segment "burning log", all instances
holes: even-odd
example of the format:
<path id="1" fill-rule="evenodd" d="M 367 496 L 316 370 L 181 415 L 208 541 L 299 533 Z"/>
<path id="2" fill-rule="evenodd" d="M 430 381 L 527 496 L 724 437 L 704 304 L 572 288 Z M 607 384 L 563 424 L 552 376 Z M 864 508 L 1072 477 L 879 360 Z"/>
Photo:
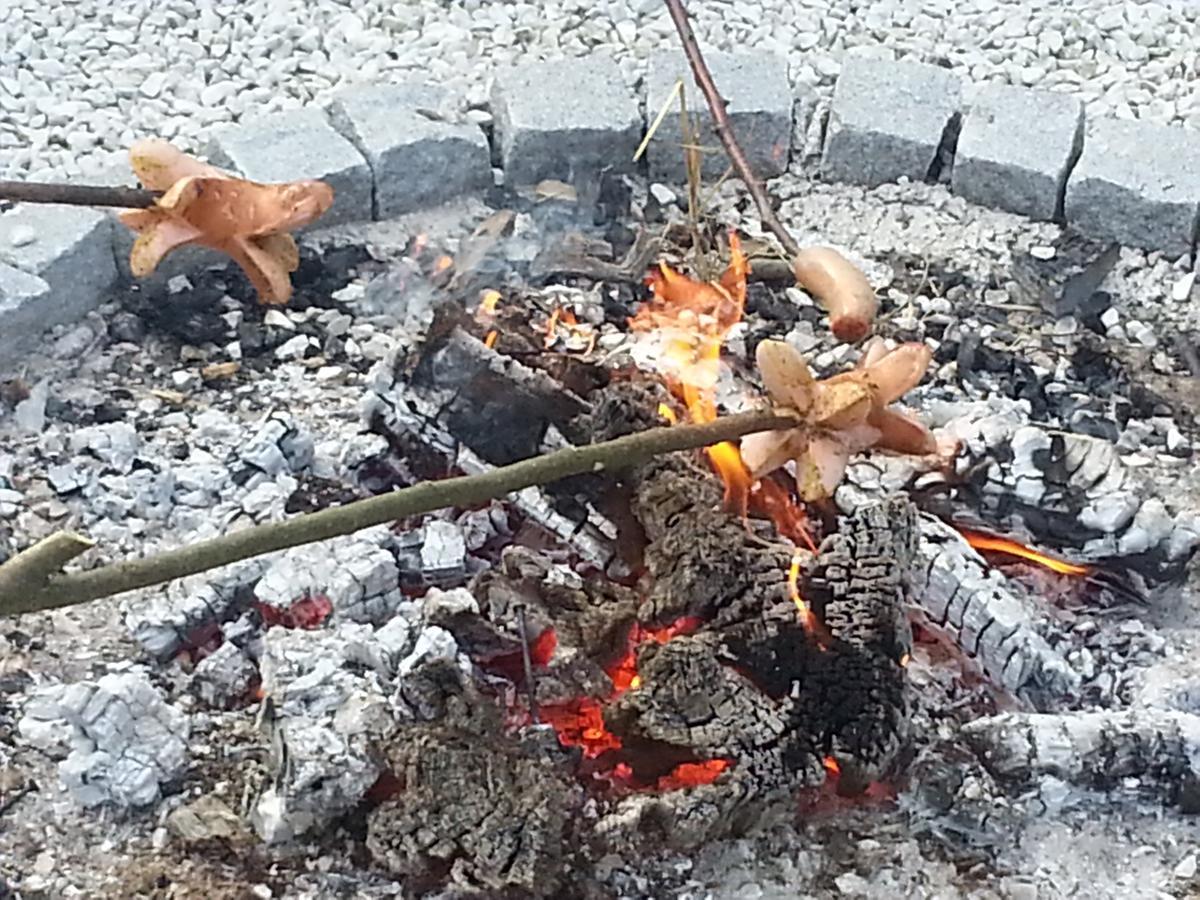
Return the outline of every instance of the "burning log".
<path id="1" fill-rule="evenodd" d="M 917 568 L 924 573 L 923 586 L 913 594 L 917 620 L 958 647 L 996 685 L 1039 710 L 1053 709 L 1078 694 L 1080 677 L 1032 626 L 1042 616 L 1028 603 L 1021 599 L 1000 573 L 990 568 L 957 531 L 932 517 L 923 516 L 918 526 Z"/>
<path id="2" fill-rule="evenodd" d="M 373 388 L 363 404 L 364 417 L 369 427 L 384 435 L 394 445 L 415 450 L 407 457 L 422 457 L 423 475 L 456 471 L 468 475 L 480 475 L 494 470 L 496 466 L 475 451 L 469 441 L 461 439 L 451 432 L 444 405 L 436 402 L 425 393 L 395 378 L 396 360 L 390 359 L 381 363 L 373 373 Z M 534 523 L 592 565 L 605 572 L 615 560 L 616 527 L 589 502 L 573 502 L 568 505 L 569 514 L 560 511 L 544 489 L 531 487 L 515 493 L 512 498 L 513 507 L 526 520 Z M 492 434 L 511 429 L 514 435 L 523 423 L 505 416 L 489 422 L 479 417 L 468 429 L 468 434 L 476 434 L 485 427 Z M 557 431 L 545 419 L 539 419 L 537 427 L 541 435 L 536 450 L 561 448 L 550 445 Z M 531 371 L 514 361 L 504 372 Z M 476 341 L 464 334 L 460 341 Z M 472 409 L 470 403 L 463 403 L 463 410 Z M 470 414 L 481 417 L 480 409 Z M 539 382 L 546 390 L 548 382 Z M 480 344 L 487 353 L 494 352 Z M 472 396 L 469 388 L 464 397 Z"/>
<path id="3" fill-rule="evenodd" d="M 646 535 L 645 563 L 651 580 L 639 618 L 651 623 L 689 616 L 702 622 L 695 634 L 656 649 L 648 644 L 639 654 L 640 689 L 620 696 L 610 724 L 619 736 L 662 744 L 692 760 L 732 757 L 733 765 L 716 783 L 731 785 L 726 825 L 742 820 L 734 810 L 769 806 L 768 800 L 814 782 L 828 756 L 834 758 L 850 791 L 886 773 L 905 738 L 908 714 L 903 668 L 911 641 L 902 605 L 911 575 L 913 530 L 896 529 L 895 517 L 913 514 L 901 500 L 865 510 L 847 523 L 847 534 L 830 538 L 809 570 L 803 597 L 814 596 L 812 609 L 798 609 L 787 588 L 794 550 L 753 539 L 739 520 L 721 510 L 722 491 L 714 476 L 684 459 L 660 459 L 638 468 L 630 478 L 633 510 Z M 647 390 L 622 384 L 609 389 L 596 405 L 589 428 L 597 437 L 620 433 L 654 406 Z M 711 738 L 705 728 L 692 735 L 678 723 L 678 704 L 694 690 L 701 708 L 728 706 L 734 737 Z M 756 686 L 755 690 L 716 689 L 730 678 Z M 732 666 L 725 677 L 715 680 L 714 665 Z M 753 698 L 757 710 L 737 709 Z M 695 671 L 708 672 L 698 683 Z M 769 723 L 780 720 L 779 734 Z"/>
<path id="4" fill-rule="evenodd" d="M 371 381 L 374 402 L 367 415 L 382 415 L 385 423 L 394 415 L 402 416 L 413 397 L 433 416 L 429 416 L 436 424 L 494 466 L 537 455 L 550 425 L 563 422 L 585 410 L 583 401 L 544 374 L 490 348 L 460 328 L 453 329 L 441 342 L 433 341 L 424 350 L 411 382 L 398 371 L 405 361 L 403 354 L 392 354 L 372 372 Z"/>
<path id="5" fill-rule="evenodd" d="M 1032 543 L 1072 552 L 1087 561 L 1110 562 L 1158 581 L 1178 577 L 1200 543 L 1200 515 L 1192 511 L 1172 512 L 1166 502 L 1123 461 L 1117 446 L 1108 441 L 1086 435 L 1045 429 L 1029 424 L 1019 403 L 995 400 L 954 411 L 942 432 L 961 441 L 963 452 L 955 467 L 960 476 L 951 493 L 959 508 L 971 509 L 987 528 Z"/>

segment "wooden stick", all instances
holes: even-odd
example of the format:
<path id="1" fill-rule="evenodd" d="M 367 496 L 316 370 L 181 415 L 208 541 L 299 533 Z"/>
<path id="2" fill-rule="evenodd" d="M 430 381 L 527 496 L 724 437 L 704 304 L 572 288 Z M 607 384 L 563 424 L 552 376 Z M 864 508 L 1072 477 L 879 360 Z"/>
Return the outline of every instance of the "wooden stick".
<path id="1" fill-rule="evenodd" d="M 738 143 L 730 122 L 724 100 L 717 88 L 704 60 L 681 0 L 666 0 L 666 4 L 680 37 L 697 85 L 703 94 L 713 115 L 716 131 L 739 177 L 743 181 L 755 202 L 763 222 L 776 237 L 789 258 L 795 257 L 799 252 L 799 245 L 783 226 L 776 215 L 762 182 L 755 176 L 743 151 Z"/>
<path id="2" fill-rule="evenodd" d="M 468 507 L 530 487 L 590 472 L 618 472 L 662 454 L 704 447 L 755 432 L 790 428 L 800 424 L 794 416 L 770 411 L 753 411 L 723 417 L 708 423 L 654 428 L 600 443 L 560 450 L 474 475 L 424 482 L 390 493 L 242 530 L 147 557 L 125 560 L 90 570 L 62 573 L 61 563 L 82 553 L 91 543 L 70 533 L 54 534 L 0 565 L 0 617 L 69 606 L 177 579 L 257 556 L 350 533 L 411 516 L 451 507 Z"/>
<path id="3" fill-rule="evenodd" d="M 139 188 L 60 184 L 20 181 L 0 181 L 0 201 L 6 200 L 18 202 L 129 208 L 146 208 L 152 206 L 161 193 Z"/>

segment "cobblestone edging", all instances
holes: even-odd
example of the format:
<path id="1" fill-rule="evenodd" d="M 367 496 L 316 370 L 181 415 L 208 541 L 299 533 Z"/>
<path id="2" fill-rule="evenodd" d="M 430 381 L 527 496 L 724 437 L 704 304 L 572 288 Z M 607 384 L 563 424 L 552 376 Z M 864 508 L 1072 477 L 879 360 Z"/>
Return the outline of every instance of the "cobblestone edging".
<path id="1" fill-rule="evenodd" d="M 943 68 L 912 62 L 852 56 L 845 61 L 829 105 L 820 158 L 810 174 L 871 187 L 898 179 L 939 180 L 970 202 L 1043 220 L 1065 220 L 1086 234 L 1178 257 L 1195 251 L 1200 223 L 1200 132 L 1145 122 L 1102 118 L 1086 121 L 1081 101 L 1069 95 L 1009 86 L 967 84 Z M 325 107 L 246 119 L 215 134 L 207 150 L 211 161 L 257 181 L 324 178 L 338 197 L 321 225 L 394 217 L 485 190 L 498 178 L 515 187 L 606 165 L 634 172 L 633 151 L 679 77 L 688 84 L 687 103 L 698 119 L 704 145 L 718 146 L 705 105 L 691 83 L 686 60 L 656 57 L 642 83 L 642 97 L 629 90 L 612 58 L 598 56 L 522 65 L 497 74 L 491 96 L 494 130 L 489 137 L 473 119 L 459 115 L 459 100 L 439 85 L 391 84 L 346 89 Z M 98 305 L 117 280 L 129 277 L 126 260 L 133 237 L 108 214 L 80 208 L 19 206 L 0 215 L 0 370 L 16 363 L 20 351 L 48 328 L 76 320 Z M 768 177 L 801 167 L 801 146 L 815 103 L 790 88 L 786 60 L 772 54 L 711 54 L 710 63 L 737 130 L 759 172 Z M 681 181 L 679 116 L 669 113 L 648 148 L 643 171 L 654 181 Z M 166 261 L 164 277 L 212 260 L 204 250 L 185 250 Z M 723 153 L 704 157 L 705 177 L 718 178 L 727 168 Z"/>

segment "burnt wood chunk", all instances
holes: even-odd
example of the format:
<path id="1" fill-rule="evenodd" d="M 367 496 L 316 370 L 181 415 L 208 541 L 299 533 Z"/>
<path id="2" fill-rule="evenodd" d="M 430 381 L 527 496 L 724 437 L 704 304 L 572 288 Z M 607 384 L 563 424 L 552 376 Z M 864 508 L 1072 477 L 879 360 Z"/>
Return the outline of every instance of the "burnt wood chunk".
<path id="1" fill-rule="evenodd" d="M 445 397 L 438 419 L 454 437 L 468 446 L 490 464 L 503 465 L 537 455 L 550 424 L 562 422 L 585 411 L 586 404 L 543 372 L 529 368 L 513 358 L 498 353 L 461 329 L 454 329 L 443 343 L 426 354 L 416 371 L 413 382 L 416 388 L 435 392 Z"/>

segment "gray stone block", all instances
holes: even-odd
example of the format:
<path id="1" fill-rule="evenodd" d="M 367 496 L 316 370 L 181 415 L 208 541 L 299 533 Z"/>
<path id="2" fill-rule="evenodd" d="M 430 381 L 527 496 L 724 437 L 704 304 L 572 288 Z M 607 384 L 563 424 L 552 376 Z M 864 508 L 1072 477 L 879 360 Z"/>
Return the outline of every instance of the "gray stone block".
<path id="1" fill-rule="evenodd" d="M 587 57 L 525 64 L 496 73 L 491 100 L 501 160 L 508 185 L 530 184 L 549 177 L 569 181 L 580 171 L 610 168 L 616 171 L 632 171 L 635 165 L 632 159 L 642 135 L 642 117 L 636 97 L 625 83 L 617 64 L 608 56 L 594 55 Z"/>
<path id="2" fill-rule="evenodd" d="M 385 219 L 446 202 L 464 194 L 486 191 L 492 184 L 490 148 L 480 127 L 468 121 L 456 122 L 447 107 L 450 92 L 439 86 L 419 84 L 390 84 L 349 88 L 337 94 L 328 108 L 333 126 L 356 146 L 370 165 L 374 179 L 374 218 Z"/>
<path id="3" fill-rule="evenodd" d="M 117 277 L 113 256 L 110 219 L 104 214 L 87 208 L 30 204 L 18 206 L 0 216 L 0 263 L 5 267 L 0 288 L 0 343 L 23 347 L 48 328 L 78 320 L 98 305 Z M 31 277 L 20 278 L 12 269 Z M 44 293 L 38 284 L 47 286 Z"/>
<path id="4" fill-rule="evenodd" d="M 1114 240 L 1125 244 L 1177 256 L 1190 252 L 1200 227 L 1200 131 L 1146 122 L 1104 118 L 1090 121 L 1086 127 L 1083 151 L 1068 180 L 1065 199 L 1066 220 L 1089 236 Z"/>
<path id="5" fill-rule="evenodd" d="M 783 58 L 767 53 L 710 53 L 704 55 L 714 79 L 726 103 L 733 128 L 756 175 L 765 178 L 776 177 L 786 170 L 789 159 L 795 100 L 789 84 L 787 64 Z M 685 82 L 687 110 L 702 144 L 702 175 L 707 180 L 717 179 L 729 169 L 729 160 L 713 127 L 711 112 L 695 83 L 687 60 L 680 54 L 658 54 L 652 57 L 646 80 L 645 124 L 648 129 L 680 78 Z M 679 184 L 686 180 L 681 123 L 677 99 L 656 131 L 646 150 L 650 178 Z"/>
<path id="6" fill-rule="evenodd" d="M 207 148 L 208 159 L 214 165 L 229 169 L 250 180 L 269 183 L 313 179 L 325 181 L 334 189 L 334 205 L 311 228 L 372 219 L 373 182 L 369 165 L 353 144 L 334 129 L 323 110 L 310 107 L 271 115 L 246 115 L 240 124 L 218 131 Z"/>
<path id="7" fill-rule="evenodd" d="M 935 167 L 943 137 L 956 121 L 961 103 L 960 79 L 940 67 L 911 62 L 851 56 L 845 60 L 834 91 L 820 172 L 829 179 L 873 187 L 905 177 L 918 182 L 937 174 Z"/>
<path id="8" fill-rule="evenodd" d="M 40 335 L 46 326 L 43 318 L 50 309 L 52 293 L 49 286 L 45 280 L 0 262 L 0 375 L 17 363 L 19 354 Z"/>
<path id="9" fill-rule="evenodd" d="M 1066 180 L 1082 149 L 1084 114 L 1082 101 L 1066 94 L 1030 90 L 1016 86 L 991 84 L 974 87 L 966 99 L 951 179 L 952 191 L 973 203 L 1045 221 L 1060 217 Z"/>

